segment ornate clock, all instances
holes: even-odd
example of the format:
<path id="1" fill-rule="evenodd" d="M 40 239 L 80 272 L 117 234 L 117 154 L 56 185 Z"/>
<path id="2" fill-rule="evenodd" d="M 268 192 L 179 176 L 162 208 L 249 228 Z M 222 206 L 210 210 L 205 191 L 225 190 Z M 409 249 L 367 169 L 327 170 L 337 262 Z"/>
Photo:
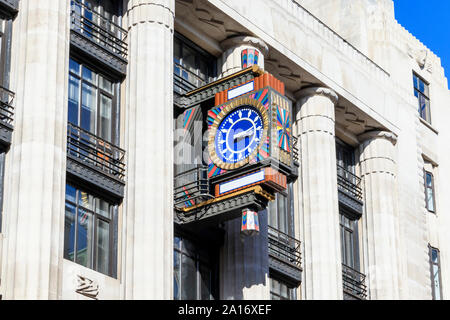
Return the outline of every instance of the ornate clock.
<path id="1" fill-rule="evenodd" d="M 261 147 L 262 141 L 266 141 L 267 133 L 269 124 L 268 113 L 265 107 L 258 100 L 247 98 L 237 99 L 227 105 L 220 111 L 210 129 L 208 146 L 211 159 L 217 167 L 224 169 L 236 169 L 250 162 L 257 153 Z"/>

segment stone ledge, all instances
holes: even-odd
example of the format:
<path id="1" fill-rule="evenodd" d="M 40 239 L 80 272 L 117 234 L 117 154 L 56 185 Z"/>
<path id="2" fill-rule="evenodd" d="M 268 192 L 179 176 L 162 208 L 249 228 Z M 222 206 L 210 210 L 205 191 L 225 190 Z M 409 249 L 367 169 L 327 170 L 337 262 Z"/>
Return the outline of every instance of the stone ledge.
<path id="1" fill-rule="evenodd" d="M 77 178 L 102 189 L 114 197 L 121 200 L 124 196 L 124 189 L 125 183 L 116 179 L 110 177 L 96 169 L 92 168 L 86 163 L 81 160 L 74 157 L 68 154 L 67 159 L 67 172 L 71 174 Z"/>
<path id="2" fill-rule="evenodd" d="M 95 59 L 99 63 L 104 65 L 107 67 L 112 69 L 118 73 L 122 76 L 125 76 L 127 72 L 127 60 L 111 52 L 105 48 L 93 42 L 78 32 L 72 29 L 70 35 L 70 42 L 72 46 L 80 50 L 84 53 Z"/>

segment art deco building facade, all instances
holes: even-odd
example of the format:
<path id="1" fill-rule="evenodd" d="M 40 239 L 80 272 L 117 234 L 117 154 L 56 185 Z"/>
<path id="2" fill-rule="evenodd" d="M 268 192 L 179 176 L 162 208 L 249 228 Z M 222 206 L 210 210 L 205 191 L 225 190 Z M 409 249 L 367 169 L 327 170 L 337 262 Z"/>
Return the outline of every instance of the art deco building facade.
<path id="1" fill-rule="evenodd" d="M 0 0 L 0 99 L 0 178 L 0 296 L 4 299 L 450 299 L 450 178 L 450 126 L 450 94 L 440 59 L 395 20 L 393 0 L 109 0 Z"/>

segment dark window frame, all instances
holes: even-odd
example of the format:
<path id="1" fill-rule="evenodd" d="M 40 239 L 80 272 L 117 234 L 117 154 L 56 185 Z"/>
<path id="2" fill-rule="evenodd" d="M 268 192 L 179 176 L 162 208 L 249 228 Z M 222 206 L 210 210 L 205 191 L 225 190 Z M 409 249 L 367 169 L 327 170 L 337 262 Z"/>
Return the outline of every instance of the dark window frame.
<path id="1" fill-rule="evenodd" d="M 425 200 L 425 206 L 429 212 L 436 214 L 436 198 L 435 187 L 434 176 L 432 172 L 425 170 L 424 171 L 424 180 Z M 429 207 L 429 203 L 428 190 L 429 190 L 431 189 L 432 198 L 433 202 L 433 207 L 431 210 Z M 429 187 L 427 182 L 427 178 L 428 174 L 431 178 L 431 187 Z"/>
<path id="2" fill-rule="evenodd" d="M 442 289 L 442 285 L 441 266 L 440 251 L 438 248 L 432 247 L 430 244 L 428 245 L 429 251 L 430 275 L 431 282 L 432 296 L 433 300 L 443 300 L 442 295 L 443 290 Z M 435 286 L 434 284 L 433 267 L 435 265 L 437 265 L 438 272 L 439 288 L 439 299 L 436 298 Z M 437 254 L 437 264 L 432 261 L 433 250 L 435 250 Z"/>
<path id="3" fill-rule="evenodd" d="M 75 223 L 73 243 L 73 259 L 66 256 L 66 233 L 64 237 L 64 259 L 68 260 L 85 267 L 109 276 L 113 278 L 117 278 L 118 235 L 118 205 L 113 203 L 112 202 L 87 188 L 81 187 L 72 181 L 66 181 L 66 190 L 65 207 L 68 203 L 71 206 L 75 207 Z M 92 216 L 93 224 L 91 237 L 93 246 L 90 258 L 92 262 L 90 266 L 85 266 L 77 262 L 78 230 L 78 222 L 79 208 Z M 97 261 L 98 245 L 98 232 L 99 220 L 109 223 L 109 234 L 108 273 L 104 273 L 98 269 Z M 110 218 L 105 217 L 93 210 L 84 207 L 79 204 L 79 196 L 82 191 L 95 198 L 95 204 L 99 200 L 106 201 L 109 205 L 109 212 Z M 75 203 L 67 199 L 67 188 L 68 184 L 76 190 L 76 196 Z M 65 215 L 64 219 L 66 219 L 66 208 L 65 211 Z"/>
<path id="4" fill-rule="evenodd" d="M 87 84 L 95 89 L 96 117 L 95 132 L 85 129 L 94 135 L 114 145 L 119 146 L 120 142 L 120 111 L 121 107 L 120 102 L 121 101 L 120 92 L 121 83 L 119 79 L 113 76 L 103 69 L 98 68 L 93 65 L 92 62 L 87 59 L 83 59 L 79 56 L 71 53 L 70 59 L 80 65 L 80 74 L 76 74 L 69 69 L 69 73 L 68 86 L 70 86 L 70 76 L 74 77 L 79 81 L 78 96 L 78 120 L 77 118 L 78 124 L 72 123 L 76 126 L 81 127 L 80 121 L 82 104 L 83 83 Z M 101 116 L 100 107 L 102 94 L 112 100 L 111 104 L 112 108 L 111 113 L 111 141 L 101 136 L 100 128 L 99 124 L 101 120 Z M 96 74 L 96 83 L 92 83 L 91 81 L 84 79 L 82 74 L 83 66 L 87 68 Z M 112 83 L 112 93 L 109 92 L 101 88 L 99 82 L 99 75 Z M 69 102 L 69 96 L 68 98 L 68 104 Z"/>
<path id="5" fill-rule="evenodd" d="M 210 273 L 210 277 L 209 300 L 219 300 L 219 255 L 218 257 L 219 248 L 203 243 L 201 239 L 198 239 L 193 235 L 179 229 L 176 229 L 174 237 L 174 245 L 173 249 L 174 269 L 175 269 L 175 262 L 176 254 L 178 254 L 178 266 L 179 270 L 176 270 L 178 274 L 179 285 L 178 292 L 178 296 L 176 296 L 177 293 L 174 287 L 174 300 L 185 300 L 182 296 L 182 273 L 183 269 L 182 256 L 184 255 L 191 259 L 195 262 L 196 276 L 196 300 L 202 300 L 201 277 L 201 268 L 203 267 L 207 268 Z M 188 242 L 195 252 L 187 252 L 184 242 Z M 173 285 L 175 286 L 175 270 L 174 271 Z M 177 237 L 179 246 L 176 248 L 177 242 Z"/>
<path id="6" fill-rule="evenodd" d="M 420 118 L 427 122 L 431 124 L 431 109 L 430 96 L 429 92 L 430 88 L 429 89 L 430 84 L 421 77 L 415 72 L 413 72 L 413 78 L 414 96 L 417 98 L 419 106 L 418 105 L 418 110 Z M 422 110 L 421 102 L 422 99 L 425 103 L 425 108 L 426 109 Z M 420 87 L 422 83 L 424 88 L 422 91 Z"/>
<path id="7" fill-rule="evenodd" d="M 288 284 L 277 277 L 271 274 L 269 274 L 270 299 L 271 300 L 297 300 L 297 288 L 299 287 L 290 287 Z M 280 293 L 274 291 L 274 289 L 273 282 L 277 282 L 281 288 L 282 285 L 286 287 L 288 294 L 288 296 L 282 296 L 281 290 L 280 289 Z M 278 299 L 274 299 L 275 296 Z"/>
<path id="8" fill-rule="evenodd" d="M 174 51 L 173 56 L 174 67 L 173 74 L 189 84 L 192 90 L 203 86 L 214 80 L 217 76 L 218 71 L 217 62 L 217 58 L 203 49 L 181 34 L 175 31 L 174 36 Z M 188 69 L 193 67 L 183 62 L 183 48 L 189 49 L 195 53 L 195 72 Z M 199 58 L 205 65 L 207 69 L 204 79 L 200 74 Z M 194 83 L 183 77 L 183 70 L 187 75 L 192 74 L 200 84 Z M 178 91 L 176 86 L 174 85 L 174 92 L 178 94 L 183 94 L 181 86 Z M 180 51 L 180 58 L 176 57 L 177 44 L 179 45 Z M 174 71 L 178 69 L 179 70 L 178 74 Z M 178 83 L 174 78 L 174 84 Z"/>
<path id="9" fill-rule="evenodd" d="M 342 264 L 359 272 L 361 271 L 361 260 L 359 234 L 359 223 L 360 219 L 355 215 L 340 207 L 339 210 L 339 226 L 340 230 L 341 250 L 341 254 Z M 350 232 L 352 236 L 352 243 L 351 248 L 347 248 L 345 238 L 344 239 L 345 232 Z M 351 250 L 352 264 L 347 263 L 347 254 L 348 250 Z M 346 226 L 343 219 L 346 219 L 350 222 L 351 226 Z"/>
<path id="10" fill-rule="evenodd" d="M 287 184 L 287 191 L 285 195 L 277 193 L 274 201 L 269 202 L 268 211 L 268 225 L 294 238 L 295 238 L 295 224 L 294 209 L 294 205 L 293 182 Z M 280 200 L 285 202 L 284 206 L 285 210 L 284 212 L 280 212 L 282 208 L 281 209 Z M 284 226 L 281 227 L 282 219 L 284 219 Z M 275 219 L 276 221 L 276 225 L 274 225 Z"/>

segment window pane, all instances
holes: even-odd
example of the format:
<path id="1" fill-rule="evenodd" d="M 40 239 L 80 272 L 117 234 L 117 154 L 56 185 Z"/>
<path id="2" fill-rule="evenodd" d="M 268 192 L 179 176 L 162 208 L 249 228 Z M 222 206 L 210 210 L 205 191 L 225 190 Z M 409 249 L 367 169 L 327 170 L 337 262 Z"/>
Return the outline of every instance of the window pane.
<path id="1" fill-rule="evenodd" d="M 80 64 L 75 61 L 71 59 L 69 61 L 69 68 L 70 72 L 71 72 L 75 73 L 79 75 L 80 71 Z"/>
<path id="2" fill-rule="evenodd" d="M 110 218 L 110 204 L 106 201 L 101 199 L 97 199 L 97 202 L 96 213 L 102 215 L 103 217 Z"/>
<path id="3" fill-rule="evenodd" d="M 180 255 L 178 251 L 174 250 L 174 300 L 179 300 L 180 298 L 180 284 L 181 286 L 180 279 Z"/>
<path id="4" fill-rule="evenodd" d="M 97 271 L 105 274 L 109 274 L 109 256 L 110 248 L 109 244 L 110 234 L 110 227 L 109 223 L 102 220 L 98 220 L 97 239 Z"/>
<path id="5" fill-rule="evenodd" d="M 427 188 L 427 209 L 431 211 L 435 211 L 434 204 L 434 199 L 433 190 L 431 188 Z"/>
<path id="6" fill-rule="evenodd" d="M 93 196 L 88 194 L 87 192 L 81 191 L 79 193 L 79 197 L 78 201 L 79 205 L 80 205 L 85 208 L 93 211 L 94 209 L 94 200 L 95 200 Z"/>
<path id="7" fill-rule="evenodd" d="M 95 128 L 96 111 L 95 96 L 96 95 L 95 90 L 93 87 L 87 84 L 83 83 L 82 88 L 82 100 L 81 119 L 81 123 L 80 125 L 83 129 L 95 134 L 96 133 Z"/>
<path id="8" fill-rule="evenodd" d="M 211 298 L 211 270 L 204 265 L 201 265 L 200 270 L 200 279 L 201 299 L 204 300 L 210 300 Z"/>
<path id="9" fill-rule="evenodd" d="M 68 121 L 76 125 L 78 125 L 78 116 L 79 96 L 79 92 L 80 80 L 75 77 L 71 75 L 69 75 L 69 95 L 68 102 L 69 100 L 68 107 Z"/>
<path id="10" fill-rule="evenodd" d="M 95 84 L 96 84 L 96 75 L 93 71 L 88 68 L 84 66 L 82 66 L 82 76 L 84 80 L 87 80 Z"/>
<path id="11" fill-rule="evenodd" d="M 65 208 L 65 213 L 64 244 L 64 258 L 68 259 L 72 261 L 74 260 L 75 230 L 75 214 L 76 210 L 74 206 L 70 204 L 66 203 Z"/>
<path id="12" fill-rule="evenodd" d="M 111 142 L 112 134 L 112 99 L 106 96 L 102 95 L 101 94 L 100 107 L 100 128 L 99 133 L 100 137 L 110 142 Z"/>
<path id="13" fill-rule="evenodd" d="M 287 200 L 286 197 L 280 194 L 277 194 L 278 209 L 279 229 L 282 232 L 288 234 L 287 221 L 287 216 L 288 212 L 287 211 L 286 204 Z"/>
<path id="14" fill-rule="evenodd" d="M 113 94 L 113 86 L 112 82 L 108 80 L 101 76 L 99 76 L 99 84 L 100 88 L 108 92 L 109 93 Z"/>
<path id="15" fill-rule="evenodd" d="M 182 257 L 182 262 L 181 279 L 182 283 L 181 292 L 181 300 L 193 300 L 197 299 L 197 273 L 195 263 L 193 259 L 183 254 Z"/>
<path id="16" fill-rule="evenodd" d="M 66 200 L 70 201 L 74 203 L 76 203 L 76 189 L 72 186 L 68 184 L 66 184 Z"/>
<path id="17" fill-rule="evenodd" d="M 79 207 L 78 212 L 78 221 L 77 244 L 77 249 L 76 262 L 84 266 L 91 268 L 93 267 L 92 262 L 92 253 L 93 245 L 92 241 L 93 233 L 93 219 L 92 214 L 85 210 Z"/>

